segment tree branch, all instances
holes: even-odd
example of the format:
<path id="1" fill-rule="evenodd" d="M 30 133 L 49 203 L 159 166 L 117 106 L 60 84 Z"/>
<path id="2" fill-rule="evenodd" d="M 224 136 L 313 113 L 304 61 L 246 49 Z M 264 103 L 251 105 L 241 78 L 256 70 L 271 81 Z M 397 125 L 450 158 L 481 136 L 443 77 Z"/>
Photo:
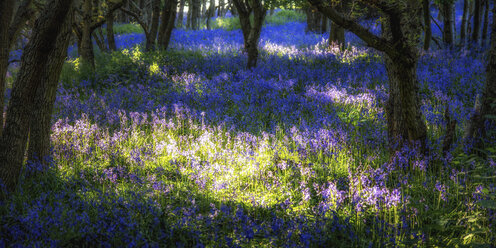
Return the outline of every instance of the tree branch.
<path id="1" fill-rule="evenodd" d="M 135 19 L 142 27 L 145 33 L 149 33 L 148 26 L 140 17 L 140 15 L 130 10 L 125 8 L 121 8 L 121 11 L 129 15 Z"/>
<path id="2" fill-rule="evenodd" d="M 115 12 L 117 9 L 121 8 L 126 1 L 127 0 L 124 0 L 117 3 L 112 3 L 109 5 L 109 9 L 107 10 L 107 14 Z M 101 26 L 106 22 L 106 19 L 104 18 L 94 23 L 90 26 L 91 30 L 92 31 Z"/>
<path id="3" fill-rule="evenodd" d="M 367 29 L 353 20 L 344 16 L 344 15 L 338 12 L 332 7 L 329 4 L 325 3 L 321 0 L 308 0 L 308 2 L 319 10 L 323 14 L 340 26 L 352 32 L 364 41 L 369 46 L 383 52 L 395 57 L 399 56 L 399 54 L 396 54 L 395 49 L 393 49 L 393 45 L 385 39 L 376 35 L 372 33 Z"/>
<path id="4" fill-rule="evenodd" d="M 34 9 L 30 7 L 32 0 L 26 0 L 21 3 L 21 4 L 16 12 L 16 14 L 8 30 L 9 36 L 9 44 L 11 47 L 18 37 L 19 33 L 26 23 L 26 22 L 29 18 L 35 14 L 35 13 Z"/>

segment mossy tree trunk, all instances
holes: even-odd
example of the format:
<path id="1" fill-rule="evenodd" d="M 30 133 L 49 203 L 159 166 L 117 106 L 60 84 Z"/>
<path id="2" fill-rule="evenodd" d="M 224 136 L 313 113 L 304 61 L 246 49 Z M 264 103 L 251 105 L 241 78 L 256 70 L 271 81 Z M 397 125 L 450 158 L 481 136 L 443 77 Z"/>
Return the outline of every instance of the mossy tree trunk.
<path id="1" fill-rule="evenodd" d="M 39 160 L 43 165 L 48 165 L 50 152 L 50 136 L 52 113 L 59 81 L 59 77 L 67 54 L 67 50 L 72 32 L 72 28 L 73 16 L 71 10 L 65 19 L 61 24 L 61 30 L 56 39 L 54 49 L 50 50 L 47 63 L 40 79 L 34 99 L 33 108 L 31 112 L 30 126 L 29 127 L 30 132 L 28 152 L 28 161 L 34 161 Z"/>
<path id="2" fill-rule="evenodd" d="M 69 14 L 73 0 L 52 0 L 47 3 L 45 10 L 35 22 L 32 35 L 29 42 L 24 50 L 21 60 L 21 68 L 13 86 L 11 97 L 7 113 L 5 127 L 4 131 L 0 139 L 0 178 L 6 191 L 13 191 L 16 187 L 20 175 L 29 134 L 30 116 L 33 110 L 34 99 L 40 86 L 40 79 L 47 77 L 50 58 L 56 48 L 57 38 L 63 29 L 61 23 L 64 23 Z"/>

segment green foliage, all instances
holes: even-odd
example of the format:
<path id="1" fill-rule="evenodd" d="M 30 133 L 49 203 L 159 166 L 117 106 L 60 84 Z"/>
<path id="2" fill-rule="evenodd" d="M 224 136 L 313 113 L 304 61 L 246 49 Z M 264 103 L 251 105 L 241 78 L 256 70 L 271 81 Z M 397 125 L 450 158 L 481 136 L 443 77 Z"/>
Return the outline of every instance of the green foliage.
<path id="1" fill-rule="evenodd" d="M 236 30 L 241 28 L 240 21 L 238 17 L 229 17 L 231 18 L 217 17 L 213 23 L 213 28 L 216 29 L 224 29 L 229 31 Z"/>
<path id="2" fill-rule="evenodd" d="M 114 33 L 117 34 L 123 34 L 140 33 L 144 33 L 143 29 L 142 28 L 139 24 L 132 22 L 134 23 L 127 23 L 114 25 Z"/>
<path id="3" fill-rule="evenodd" d="M 292 10 L 282 10 L 272 15 L 267 15 L 264 22 L 264 25 L 283 25 L 289 22 L 303 22 L 305 19 L 305 15 Z M 229 31 L 236 30 L 241 28 L 239 17 L 231 17 L 229 18 L 217 17 L 213 23 L 214 29 L 224 29 Z M 254 15 L 250 16 L 250 20 L 253 24 L 253 16 Z"/>
<path id="4" fill-rule="evenodd" d="M 282 25 L 289 22 L 304 22 L 305 20 L 305 15 L 302 13 L 297 12 L 292 10 L 281 10 L 270 16 L 268 15 L 265 20 L 266 24 L 278 25 Z"/>
<path id="5" fill-rule="evenodd" d="M 142 28 L 138 23 L 132 22 L 130 23 L 115 23 L 113 28 L 114 32 L 114 34 L 118 35 L 121 34 L 143 33 L 144 33 L 143 29 Z M 107 30 L 106 28 L 102 28 L 102 32 L 105 36 L 107 32 Z"/>

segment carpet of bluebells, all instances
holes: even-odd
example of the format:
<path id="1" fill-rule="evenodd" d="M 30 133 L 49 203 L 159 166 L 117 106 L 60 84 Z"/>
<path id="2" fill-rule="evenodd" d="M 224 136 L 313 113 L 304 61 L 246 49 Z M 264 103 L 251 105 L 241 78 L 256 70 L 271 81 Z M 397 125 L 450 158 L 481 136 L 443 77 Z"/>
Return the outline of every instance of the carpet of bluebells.
<path id="1" fill-rule="evenodd" d="M 283 25 L 264 26 L 260 43 L 261 55 L 257 68 L 245 70 L 247 56 L 242 51 L 243 40 L 241 30 L 227 31 L 222 29 L 193 31 L 175 30 L 169 51 L 145 53 L 140 45 L 144 39 L 143 33 L 121 34 L 117 36 L 118 52 L 98 53 L 96 73 L 88 74 L 75 57 L 65 64 L 53 115 L 51 168 L 41 173 L 39 163 L 27 162 L 20 187 L 7 201 L 0 203 L 0 247 L 85 247 L 383 247 L 474 247 L 490 247 L 496 243 L 496 159 L 494 146 L 488 148 L 489 156 L 485 159 L 464 153 L 461 138 L 476 96 L 480 93 L 484 82 L 484 53 L 466 50 L 456 51 L 434 50 L 422 55 L 418 68 L 423 112 L 428 126 L 430 154 L 426 156 L 407 146 L 392 155 L 388 153 L 384 104 L 387 97 L 387 76 L 380 54 L 362 46 L 355 36 L 347 34 L 349 45 L 344 51 L 327 46 L 327 35 L 305 34 L 304 23 L 290 22 Z M 458 123 L 454 147 L 445 157 L 440 150 L 445 132 L 444 111 L 447 106 Z"/>

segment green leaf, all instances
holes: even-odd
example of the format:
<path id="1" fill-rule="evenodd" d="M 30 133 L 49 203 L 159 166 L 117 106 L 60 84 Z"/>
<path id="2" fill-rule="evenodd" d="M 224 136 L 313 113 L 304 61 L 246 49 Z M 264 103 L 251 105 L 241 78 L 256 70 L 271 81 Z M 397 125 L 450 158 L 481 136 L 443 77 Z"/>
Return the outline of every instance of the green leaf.
<path id="1" fill-rule="evenodd" d="M 478 202 L 477 203 L 477 204 L 484 208 L 488 209 L 492 209 L 495 210 L 496 208 L 496 201 L 492 200 L 482 200 Z"/>

